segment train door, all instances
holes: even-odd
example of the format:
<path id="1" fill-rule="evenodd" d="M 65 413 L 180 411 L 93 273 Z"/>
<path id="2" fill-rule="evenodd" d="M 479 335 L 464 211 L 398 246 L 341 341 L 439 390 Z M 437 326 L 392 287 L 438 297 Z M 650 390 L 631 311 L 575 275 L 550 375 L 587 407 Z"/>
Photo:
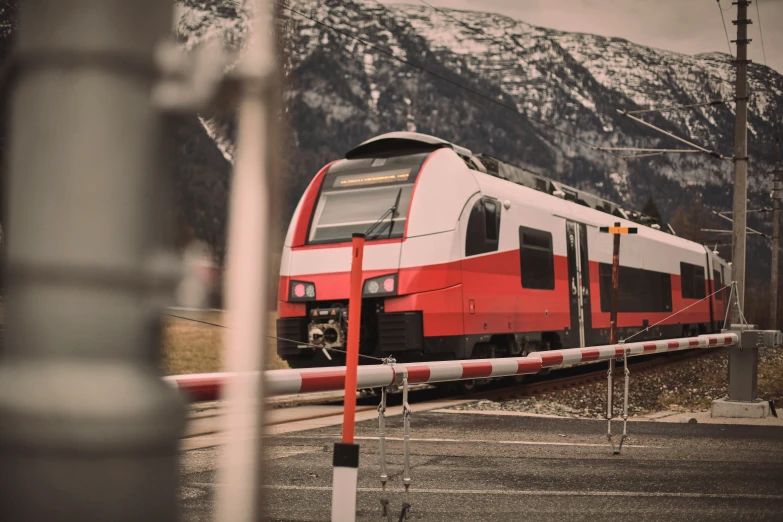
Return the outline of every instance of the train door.
<path id="1" fill-rule="evenodd" d="M 707 262 L 706 270 L 707 268 L 707 293 L 709 305 L 710 323 L 710 327 L 709 331 L 712 333 L 715 326 L 715 311 L 716 297 L 714 293 L 718 288 L 719 281 L 717 281 L 716 274 L 717 273 L 714 268 L 714 261 L 708 248 L 705 246 Z"/>
<path id="2" fill-rule="evenodd" d="M 587 236 L 587 229 L 585 224 L 567 221 L 566 226 L 568 272 L 569 282 L 569 301 L 571 321 L 570 334 L 564 345 L 585 347 L 587 335 L 592 331 L 590 290 Z"/>
<path id="3" fill-rule="evenodd" d="M 487 342 L 493 333 L 508 331 L 507 318 L 513 311 L 513 307 L 509 309 L 504 296 L 504 289 L 509 287 L 502 260 L 496 254 L 499 248 L 502 204 L 496 199 L 488 196 L 482 196 L 469 203 L 469 211 L 463 217 L 467 224 L 461 225 L 463 250 L 462 269 L 464 333 L 468 337 L 473 336 L 476 342 Z M 518 263 L 514 259 L 514 267 Z"/>

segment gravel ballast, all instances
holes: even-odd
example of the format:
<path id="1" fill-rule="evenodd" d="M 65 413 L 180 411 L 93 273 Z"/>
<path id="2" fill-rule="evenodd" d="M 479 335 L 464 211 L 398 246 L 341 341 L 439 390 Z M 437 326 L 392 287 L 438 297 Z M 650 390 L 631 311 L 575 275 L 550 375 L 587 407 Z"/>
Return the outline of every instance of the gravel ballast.
<path id="1" fill-rule="evenodd" d="M 728 352 L 726 349 L 662 367 L 635 372 L 630 366 L 629 417 L 638 417 L 661 411 L 696 412 L 710 411 L 711 401 L 728 395 Z M 523 397 L 501 401 L 481 400 L 452 407 L 455 410 L 513 411 L 553 415 L 576 418 L 605 418 L 607 384 L 604 380 L 563 390 L 546 392 L 534 397 Z M 758 397 L 767 400 L 774 400 L 776 409 L 783 407 L 783 349 L 761 349 L 759 354 Z M 613 413 L 617 416 L 622 414 L 623 385 L 622 364 L 618 364 L 615 372 Z"/>

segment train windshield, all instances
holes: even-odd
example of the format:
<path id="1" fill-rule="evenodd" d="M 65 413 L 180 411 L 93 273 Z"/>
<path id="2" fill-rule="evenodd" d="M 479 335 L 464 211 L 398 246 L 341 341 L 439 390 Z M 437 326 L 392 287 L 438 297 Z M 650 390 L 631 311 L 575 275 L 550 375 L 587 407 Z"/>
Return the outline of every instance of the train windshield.
<path id="1" fill-rule="evenodd" d="M 353 233 L 366 233 L 368 240 L 402 237 L 416 177 L 423 158 L 409 156 L 401 159 L 376 158 L 369 160 L 346 160 L 348 168 L 338 168 L 327 172 L 313 216 L 308 243 L 325 243 L 349 241 Z"/>

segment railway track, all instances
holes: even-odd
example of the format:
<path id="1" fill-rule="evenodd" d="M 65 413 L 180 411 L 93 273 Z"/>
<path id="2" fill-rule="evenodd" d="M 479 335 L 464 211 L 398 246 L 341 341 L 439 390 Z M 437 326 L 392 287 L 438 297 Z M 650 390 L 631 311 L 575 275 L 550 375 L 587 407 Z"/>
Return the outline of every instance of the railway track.
<path id="1" fill-rule="evenodd" d="M 516 387 L 511 387 L 486 393 L 502 399 L 518 398 L 571 388 L 597 382 L 606 382 L 606 374 L 608 367 L 608 363 L 592 364 L 591 366 L 601 366 L 600 370 L 592 368 L 591 371 L 574 375 L 561 376 L 551 379 L 543 379 L 537 382 L 526 383 Z M 714 353 L 722 348 L 706 350 L 697 350 L 668 354 L 668 357 L 653 357 L 647 360 L 634 361 L 629 359 L 628 365 L 632 374 L 676 364 L 686 360 L 705 356 Z M 621 365 L 617 365 L 619 370 L 615 370 L 615 380 L 622 379 Z M 503 395 L 510 392 L 511 396 Z"/>
<path id="2" fill-rule="evenodd" d="M 467 394 L 455 395 L 442 388 L 429 385 L 411 385 L 409 399 L 412 406 L 427 409 L 428 404 L 438 408 L 485 399 L 499 401 L 528 397 L 597 382 L 605 382 L 608 362 L 570 367 L 544 376 L 531 376 L 528 382 L 509 384 L 508 380 L 500 380 Z M 265 401 L 267 405 L 267 417 L 264 425 L 276 431 L 287 431 L 287 426 L 300 425 L 307 422 L 317 422 L 323 418 L 323 426 L 341 422 L 343 392 L 323 392 L 270 398 Z M 188 422 L 184 438 L 183 448 L 201 448 L 219 444 L 219 435 L 221 407 L 220 400 L 206 403 L 193 403 L 188 414 Z M 680 363 L 685 360 L 705 356 L 722 348 L 675 353 L 643 360 L 639 358 L 629 360 L 629 367 L 633 374 Z M 379 400 L 377 394 L 370 390 L 360 390 L 357 394 L 357 415 L 375 414 Z M 401 392 L 395 392 L 388 395 L 388 407 L 393 408 L 401 405 Z M 622 376 L 621 372 L 616 372 L 616 378 Z"/>

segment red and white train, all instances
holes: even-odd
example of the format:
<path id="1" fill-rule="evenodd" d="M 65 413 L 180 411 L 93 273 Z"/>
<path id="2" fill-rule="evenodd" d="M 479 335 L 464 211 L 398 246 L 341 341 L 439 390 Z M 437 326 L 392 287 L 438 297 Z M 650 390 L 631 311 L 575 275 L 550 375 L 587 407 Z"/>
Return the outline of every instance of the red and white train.
<path id="1" fill-rule="evenodd" d="M 366 233 L 360 353 L 380 357 L 392 355 L 399 362 L 514 356 L 530 351 L 608 344 L 609 333 L 613 236 L 599 231 L 601 226 L 636 226 L 639 233 L 621 237 L 617 338 L 624 338 L 687 307 L 691 307 L 634 339 L 640 340 L 719 332 L 728 293 L 710 294 L 728 284 L 729 265 L 706 247 L 679 237 L 635 212 L 632 216 L 616 205 L 487 156 L 427 135 L 399 131 L 368 140 L 318 172 L 300 200 L 286 236 L 280 274 L 277 329 L 279 354 L 292 368 L 344 364 L 342 354 L 330 351 L 330 361 L 318 347 L 345 349 L 352 233 Z"/>

